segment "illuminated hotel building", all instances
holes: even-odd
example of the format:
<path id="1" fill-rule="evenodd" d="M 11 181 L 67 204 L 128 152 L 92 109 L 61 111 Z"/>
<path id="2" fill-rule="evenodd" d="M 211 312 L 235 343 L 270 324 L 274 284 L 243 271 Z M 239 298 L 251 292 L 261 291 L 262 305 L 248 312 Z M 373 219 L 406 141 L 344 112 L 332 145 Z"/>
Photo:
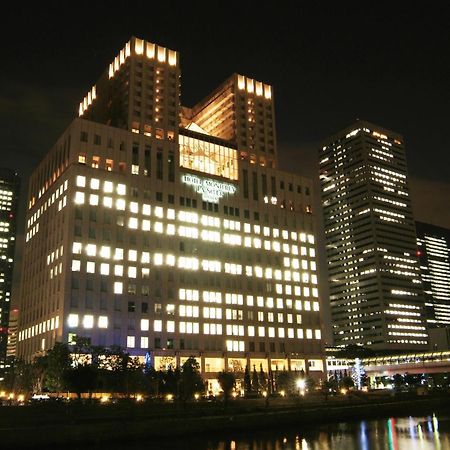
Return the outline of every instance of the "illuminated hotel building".
<path id="1" fill-rule="evenodd" d="M 416 222 L 417 244 L 423 287 L 425 295 L 426 316 L 428 327 L 446 327 L 450 326 L 450 230 L 429 224 L 420 222 Z"/>
<path id="2" fill-rule="evenodd" d="M 240 75 L 232 75 L 224 84 L 193 108 L 180 107 L 180 73 L 178 52 L 132 37 L 80 104 L 79 114 L 35 170 L 30 181 L 24 263 L 30 269 L 24 272 L 19 330 L 18 355 L 27 358 L 52 347 L 56 341 L 72 343 L 74 336 L 88 337 L 95 346 L 121 345 L 134 355 L 149 355 L 155 367 L 180 364 L 190 355 L 197 357 L 206 378 L 225 368 L 287 368 L 321 373 L 323 365 L 311 183 L 309 179 L 277 170 L 273 91 L 268 85 Z"/>
<path id="3" fill-rule="evenodd" d="M 419 266 L 416 255 L 415 229 L 408 186 L 405 150 L 402 136 L 365 121 L 358 122 L 327 139 L 320 150 L 320 173 L 329 279 L 333 332 L 336 345 L 360 344 L 382 349 L 405 349 L 426 348 L 427 344 L 423 295 Z"/>
<path id="4" fill-rule="evenodd" d="M 7 347 L 12 283 L 13 279 L 14 258 L 16 234 L 16 229 L 18 201 L 20 188 L 20 179 L 17 173 L 9 169 L 4 168 L 0 168 L 0 374 L 8 365 L 6 357 Z"/>

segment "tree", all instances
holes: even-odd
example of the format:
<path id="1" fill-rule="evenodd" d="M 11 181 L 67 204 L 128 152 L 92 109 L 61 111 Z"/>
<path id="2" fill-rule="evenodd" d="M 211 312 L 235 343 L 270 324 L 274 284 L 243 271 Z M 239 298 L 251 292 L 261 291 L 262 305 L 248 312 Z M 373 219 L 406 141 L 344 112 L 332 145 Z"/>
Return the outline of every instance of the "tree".
<path id="1" fill-rule="evenodd" d="M 252 377 L 251 381 L 252 389 L 254 392 L 259 392 L 259 380 L 255 365 L 253 365 Z"/>
<path id="2" fill-rule="evenodd" d="M 267 379 L 265 373 L 263 369 L 262 364 L 260 364 L 259 379 L 259 384 L 261 389 L 264 390 L 267 388 Z"/>
<path id="3" fill-rule="evenodd" d="M 44 378 L 44 387 L 52 392 L 62 392 L 65 388 L 64 373 L 71 367 L 71 361 L 69 349 L 67 345 L 59 342 L 56 342 L 53 348 L 47 352 L 45 356 L 36 359 L 34 365 L 38 368 L 43 369 L 45 373 Z"/>
<path id="4" fill-rule="evenodd" d="M 181 374 L 179 384 L 179 398 L 185 402 L 193 397 L 195 393 L 203 393 L 205 389 L 204 382 L 200 374 L 200 366 L 197 360 L 191 355 L 184 363 L 181 369 Z"/>
<path id="5" fill-rule="evenodd" d="M 341 388 L 348 389 L 354 387 L 354 382 L 351 376 L 345 376 L 340 380 L 339 384 Z"/>
<path id="6" fill-rule="evenodd" d="M 92 393 L 95 389 L 97 385 L 98 375 L 98 369 L 94 365 L 90 364 L 86 364 L 82 365 L 79 365 L 74 368 L 66 369 L 65 376 L 65 381 L 69 389 L 77 394 L 78 398 L 81 398 L 81 394 L 85 392 L 89 392 L 89 397 L 91 397 Z"/>
<path id="7" fill-rule="evenodd" d="M 250 393 L 252 391 L 252 387 L 250 374 L 249 369 L 247 364 L 245 368 L 244 379 L 244 389 L 246 393 Z"/>
<path id="8" fill-rule="evenodd" d="M 221 387 L 224 393 L 224 396 L 225 408 L 227 408 L 228 402 L 229 397 L 233 388 L 235 384 L 235 377 L 233 373 L 225 371 L 221 371 L 218 375 L 218 380 Z"/>

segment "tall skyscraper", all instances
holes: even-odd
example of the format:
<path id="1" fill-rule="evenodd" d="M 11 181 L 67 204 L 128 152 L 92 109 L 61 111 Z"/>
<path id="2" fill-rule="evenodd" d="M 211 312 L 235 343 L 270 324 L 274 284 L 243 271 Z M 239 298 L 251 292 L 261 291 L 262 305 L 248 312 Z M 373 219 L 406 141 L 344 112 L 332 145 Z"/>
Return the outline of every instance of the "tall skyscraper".
<path id="1" fill-rule="evenodd" d="M 416 255 L 415 229 L 410 200 L 404 142 L 401 135 L 364 121 L 358 122 L 327 139 L 320 150 L 320 174 L 329 278 L 330 298 L 334 339 L 337 345 L 360 344 L 382 349 L 412 349 L 427 348 L 427 336 L 424 311 L 424 303 L 419 266 Z"/>
<path id="2" fill-rule="evenodd" d="M 75 336 L 88 337 L 95 346 L 121 345 L 134 355 L 150 357 L 155 367 L 180 364 L 192 354 L 197 358 L 206 377 L 212 384 L 218 370 L 233 368 L 296 369 L 318 374 L 323 370 L 319 298 L 317 278 L 311 180 L 276 169 L 275 125 L 272 87 L 242 75 L 234 75 L 205 100 L 192 108 L 180 106 L 179 53 L 132 37 L 79 106 L 79 114 L 35 170 L 30 181 L 24 264 L 29 268 L 23 278 L 19 326 L 18 355 L 28 359 L 60 342 L 72 343 Z"/>
<path id="3" fill-rule="evenodd" d="M 7 366 L 6 357 L 11 296 L 13 276 L 16 235 L 17 212 L 20 187 L 20 179 L 16 172 L 5 168 L 0 168 L 0 373 L 2 373 Z"/>
<path id="4" fill-rule="evenodd" d="M 428 327 L 450 327 L 450 230 L 426 223 L 416 222 L 417 242 L 417 253 L 419 257 L 422 280 L 425 296 L 426 316 Z"/>

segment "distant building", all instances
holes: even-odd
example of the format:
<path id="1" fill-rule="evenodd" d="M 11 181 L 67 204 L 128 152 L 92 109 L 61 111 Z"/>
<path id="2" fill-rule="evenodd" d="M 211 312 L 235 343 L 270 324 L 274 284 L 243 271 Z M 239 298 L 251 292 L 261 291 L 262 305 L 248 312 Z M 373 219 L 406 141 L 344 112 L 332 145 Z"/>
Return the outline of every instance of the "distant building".
<path id="1" fill-rule="evenodd" d="M 14 358 L 16 354 L 17 340 L 18 318 L 19 311 L 15 308 L 10 310 L 10 317 L 8 330 L 7 349 L 6 355 L 9 362 Z"/>
<path id="2" fill-rule="evenodd" d="M 197 358 L 205 378 L 213 380 L 221 369 L 234 370 L 263 366 L 264 371 L 286 368 L 320 374 L 324 372 L 316 256 L 315 219 L 312 213 L 312 180 L 277 170 L 273 91 L 271 86 L 236 73 L 193 109 L 180 106 L 180 72 L 178 52 L 132 37 L 79 105 L 79 118 L 74 120 L 30 176 L 24 266 L 19 324 L 18 356 L 29 360 L 59 342 L 72 343 L 77 336 L 88 337 L 93 345 L 107 346 L 120 345 L 133 355 L 148 359 L 157 369 L 182 364 L 191 354 Z"/>
<path id="3" fill-rule="evenodd" d="M 416 252 L 415 229 L 410 200 L 404 141 L 401 135 L 365 121 L 359 121 L 327 139 L 320 150 L 320 174 L 328 267 L 332 322 L 335 345 L 341 346 L 356 344 L 389 350 L 426 349 L 428 341 L 426 327 L 423 294 Z"/>
<path id="4" fill-rule="evenodd" d="M 417 254 L 419 257 L 422 280 L 425 297 L 426 315 L 427 323 L 430 328 L 450 326 L 450 230 L 422 222 L 416 222 L 417 242 Z"/>
<path id="5" fill-rule="evenodd" d="M 4 168 L 0 168 L 0 375 L 7 366 L 6 356 L 7 348 L 8 332 L 14 264 L 14 258 L 17 227 L 17 214 L 20 185 L 20 179 L 16 172 L 12 170 Z"/>

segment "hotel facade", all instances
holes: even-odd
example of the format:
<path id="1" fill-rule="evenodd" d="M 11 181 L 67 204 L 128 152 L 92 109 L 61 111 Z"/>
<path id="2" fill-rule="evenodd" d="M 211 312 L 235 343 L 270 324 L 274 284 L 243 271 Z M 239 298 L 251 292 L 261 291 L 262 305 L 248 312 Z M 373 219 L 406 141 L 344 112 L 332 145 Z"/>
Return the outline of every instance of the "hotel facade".
<path id="1" fill-rule="evenodd" d="M 273 93 L 272 87 L 236 73 L 193 108 L 181 107 L 179 53 L 134 37 L 122 49 L 79 105 L 79 117 L 73 121 L 40 163 L 30 178 L 18 338 L 18 356 L 29 360 L 58 342 L 73 343 L 76 336 L 88 337 L 93 345 L 124 347 L 130 354 L 148 358 L 156 369 L 182 364 L 191 354 L 198 359 L 203 375 L 212 381 L 219 370 L 244 370 L 245 366 L 275 370 L 302 370 L 319 377 L 324 369 L 320 306 L 317 278 L 316 245 L 311 180 L 278 170 Z"/>
<path id="2" fill-rule="evenodd" d="M 365 121 L 358 121 L 324 141 L 320 153 L 320 173 L 333 331 L 335 344 L 339 346 L 355 344 L 390 350 L 426 349 L 428 342 L 420 269 L 416 253 L 415 227 L 410 199 L 404 140 L 401 135 Z"/>

